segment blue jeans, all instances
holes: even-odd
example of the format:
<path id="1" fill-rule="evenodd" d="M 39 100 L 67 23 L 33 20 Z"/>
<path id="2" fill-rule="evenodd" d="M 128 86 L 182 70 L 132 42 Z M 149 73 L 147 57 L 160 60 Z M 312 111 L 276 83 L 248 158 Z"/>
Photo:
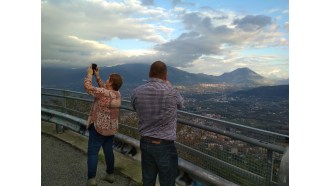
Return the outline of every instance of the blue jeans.
<path id="1" fill-rule="evenodd" d="M 169 142 L 158 144 L 153 144 L 146 140 L 142 139 L 140 140 L 141 158 L 142 166 L 143 186 L 154 186 L 157 178 L 157 174 L 159 174 L 159 182 L 161 186 L 175 186 L 175 180 L 177 176 L 178 158 L 177 151 L 174 142 Z"/>
<path id="2" fill-rule="evenodd" d="M 95 129 L 93 124 L 87 129 L 89 130 L 88 149 L 88 157 L 87 161 L 88 171 L 88 179 L 93 178 L 96 176 L 97 167 L 98 161 L 98 154 L 101 147 L 102 146 L 105 157 L 106 165 L 106 171 L 109 175 L 110 174 L 114 172 L 114 156 L 112 147 L 113 145 L 113 141 L 114 135 L 110 136 L 104 136 L 98 133 Z"/>

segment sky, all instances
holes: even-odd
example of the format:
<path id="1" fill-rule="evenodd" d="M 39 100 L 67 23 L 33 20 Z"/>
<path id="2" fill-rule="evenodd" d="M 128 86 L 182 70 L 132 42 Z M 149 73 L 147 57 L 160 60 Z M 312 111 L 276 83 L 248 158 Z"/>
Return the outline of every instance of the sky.
<path id="1" fill-rule="evenodd" d="M 168 65 L 193 73 L 202 73 L 210 75 L 220 75 L 238 68 L 247 67 L 265 77 L 276 79 L 289 79 L 289 0 L 251 0 L 247 1 L 237 0 L 110 0 L 75 0 L 71 1 L 65 0 L 43 0 L 41 4 L 41 66 L 64 66 L 73 68 L 87 66 L 91 63 L 96 63 L 100 66 L 111 66 L 130 63 L 143 63 L 150 64 L 157 60 L 162 60 Z"/>
<path id="2" fill-rule="evenodd" d="M 63 5 L 57 0 L 57 6 L 66 7 L 71 11 L 62 12 L 57 9 L 47 9 L 47 17 L 45 13 L 45 1 L 1 1 L 1 9 L 0 13 L 1 29 L 0 33 L 1 57 L 3 67 L 1 72 L 2 82 L 1 100 L 4 131 L 0 137 L 1 147 L 11 153 L 2 153 L 0 160 L 2 173 L 5 179 L 1 180 L 8 185 L 41 185 L 41 145 L 40 124 L 41 66 L 46 62 L 50 63 L 62 60 L 62 65 L 67 65 L 71 62 L 75 62 L 72 57 L 63 53 L 59 55 L 50 55 L 52 51 L 46 55 L 46 46 L 69 51 L 89 52 L 100 46 L 105 47 L 100 41 L 111 43 L 105 36 L 113 36 L 109 33 L 97 40 L 100 30 L 93 30 L 83 35 L 78 29 L 70 25 L 77 25 L 76 21 L 81 21 L 84 13 L 79 11 L 80 16 L 74 16 L 69 20 L 68 14 L 85 5 L 75 2 L 75 7 L 70 7 L 68 1 Z M 330 165 L 328 148 L 329 144 L 329 112 L 328 105 L 330 105 L 329 86 L 330 73 L 327 64 L 329 56 L 330 28 L 327 24 L 329 15 L 329 7 L 327 1 L 321 0 L 306 1 L 296 0 L 290 0 L 289 4 L 290 10 L 290 85 L 289 89 L 290 157 L 290 185 L 323 185 L 329 181 L 327 169 Z M 239 11 L 235 11 L 228 6 L 226 10 L 234 11 L 234 15 L 249 11 L 248 15 L 265 15 L 265 13 L 255 13 L 244 8 L 242 0 Z M 281 3 L 282 1 L 259 0 L 258 6 L 249 0 L 248 7 L 256 9 L 261 3 L 270 2 Z M 60 30 L 70 33 L 83 40 L 75 39 L 81 42 L 68 39 L 68 34 L 59 38 Z M 71 55 L 82 61 L 74 65 L 87 65 L 90 56 L 83 57 L 77 55 Z M 46 32 L 45 18 L 50 19 L 59 19 L 56 26 L 46 25 L 50 28 Z M 122 45 L 118 42 L 112 45 L 113 51 L 124 53 L 128 51 L 121 49 Z M 177 31 L 171 31 L 172 41 L 178 40 L 181 32 Z M 147 10 L 157 10 L 159 3 L 155 1 L 149 1 L 149 4 L 154 2 L 157 6 L 143 6 Z M 190 27 L 186 28 L 181 19 L 178 23 L 184 31 L 183 33 L 189 33 Z M 145 49 L 154 50 L 157 44 L 151 42 L 152 47 L 148 47 L 149 42 L 144 42 Z M 229 68 L 228 64 L 221 66 L 221 60 L 216 68 L 220 72 L 225 68 Z M 187 4 L 183 5 L 174 3 L 178 8 L 193 9 Z M 97 28 L 96 20 L 89 20 L 90 16 L 85 21 Z M 288 26 L 286 19 L 281 18 L 282 23 L 276 22 L 283 30 L 283 24 Z M 45 37 L 42 33 L 53 33 L 54 39 Z M 17 179 L 17 165 L 24 174 L 19 174 L 21 179 Z M 128 26 L 134 25 L 134 19 L 128 17 L 126 21 L 131 22 Z M 90 44 L 81 51 L 74 49 L 79 48 L 84 44 Z M 118 58 L 117 63 L 127 62 L 122 58 Z M 168 8 L 172 8 L 172 4 L 168 1 L 162 1 L 167 3 Z M 115 65 L 114 60 L 108 60 L 109 65 Z M 117 13 L 118 18 L 126 14 L 123 12 Z M 70 21 L 66 26 L 61 26 L 62 22 Z M 287 31 L 276 32 L 287 36 Z M 87 11 L 93 11 L 93 6 L 89 6 Z M 273 9 L 271 8 L 264 8 L 261 12 Z M 236 2 L 232 0 L 222 1 L 217 2 Z M 251 69 L 256 70 L 257 68 L 249 64 Z M 201 3 L 196 1 L 194 8 L 198 8 L 197 4 Z M 125 43 L 129 43 L 135 39 L 130 39 Z M 249 51 L 240 51 L 246 55 Z M 204 2 L 213 2 L 206 0 L 200 0 Z M 207 55 L 212 58 L 217 55 Z M 117 37 L 113 42 L 122 38 Z M 159 22 L 166 21 L 160 18 Z M 287 46 L 284 51 L 288 53 Z M 85 30 L 92 29 L 88 26 Z M 262 52 L 266 53 L 267 47 Z M 194 29 L 197 33 L 197 25 Z M 53 44 L 47 44 L 50 40 Z M 198 9 L 199 14 L 203 11 Z M 92 53 L 95 59 L 96 54 Z M 177 64 L 182 64 L 177 60 Z M 199 72 L 203 71 L 195 68 Z"/>

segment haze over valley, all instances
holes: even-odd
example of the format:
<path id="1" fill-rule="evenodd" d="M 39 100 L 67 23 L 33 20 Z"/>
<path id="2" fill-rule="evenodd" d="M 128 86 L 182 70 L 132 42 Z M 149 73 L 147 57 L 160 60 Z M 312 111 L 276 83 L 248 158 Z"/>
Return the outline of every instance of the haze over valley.
<path id="1" fill-rule="evenodd" d="M 203 115 L 214 118 L 233 122 L 275 132 L 285 134 L 289 134 L 289 87 L 287 79 L 277 80 L 265 78 L 248 68 L 240 68 L 233 71 L 225 73 L 219 76 L 215 76 L 203 74 L 196 74 L 183 71 L 170 66 L 168 68 L 168 77 L 170 82 L 179 89 L 185 99 L 185 107 L 183 110 L 194 113 Z M 42 80 L 41 84 L 43 88 L 54 88 L 71 90 L 81 92 L 85 92 L 83 86 L 83 82 L 86 75 L 86 68 L 73 68 L 43 67 L 41 73 Z M 148 81 L 149 64 L 125 64 L 109 67 L 100 67 L 100 77 L 105 81 L 110 73 L 118 73 L 122 75 L 124 82 L 121 91 L 124 100 L 130 100 L 130 92 L 136 87 Z M 94 80 L 94 85 L 97 85 Z"/>

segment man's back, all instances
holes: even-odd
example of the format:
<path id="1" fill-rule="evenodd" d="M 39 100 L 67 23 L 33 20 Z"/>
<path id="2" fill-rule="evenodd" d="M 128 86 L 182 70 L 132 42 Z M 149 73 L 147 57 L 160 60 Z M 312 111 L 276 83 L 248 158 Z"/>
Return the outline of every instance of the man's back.
<path id="1" fill-rule="evenodd" d="M 149 82 L 145 84 L 140 86 L 133 91 L 132 98 L 132 106 L 137 112 L 139 120 L 139 130 L 142 136 L 146 136 L 158 138 L 160 139 L 175 140 L 176 136 L 176 122 L 177 120 L 176 116 L 177 108 L 181 108 L 183 103 L 183 98 L 172 85 L 163 80 L 155 78 L 150 78 Z"/>

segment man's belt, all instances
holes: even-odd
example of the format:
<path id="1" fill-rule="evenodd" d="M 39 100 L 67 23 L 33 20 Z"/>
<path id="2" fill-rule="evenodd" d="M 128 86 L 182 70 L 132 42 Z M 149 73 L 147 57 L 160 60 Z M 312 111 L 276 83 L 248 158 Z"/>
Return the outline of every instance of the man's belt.
<path id="1" fill-rule="evenodd" d="M 149 142 L 154 144 L 169 143 L 173 143 L 173 141 L 171 140 L 160 139 L 146 136 L 141 136 L 141 140 L 142 139 Z"/>

